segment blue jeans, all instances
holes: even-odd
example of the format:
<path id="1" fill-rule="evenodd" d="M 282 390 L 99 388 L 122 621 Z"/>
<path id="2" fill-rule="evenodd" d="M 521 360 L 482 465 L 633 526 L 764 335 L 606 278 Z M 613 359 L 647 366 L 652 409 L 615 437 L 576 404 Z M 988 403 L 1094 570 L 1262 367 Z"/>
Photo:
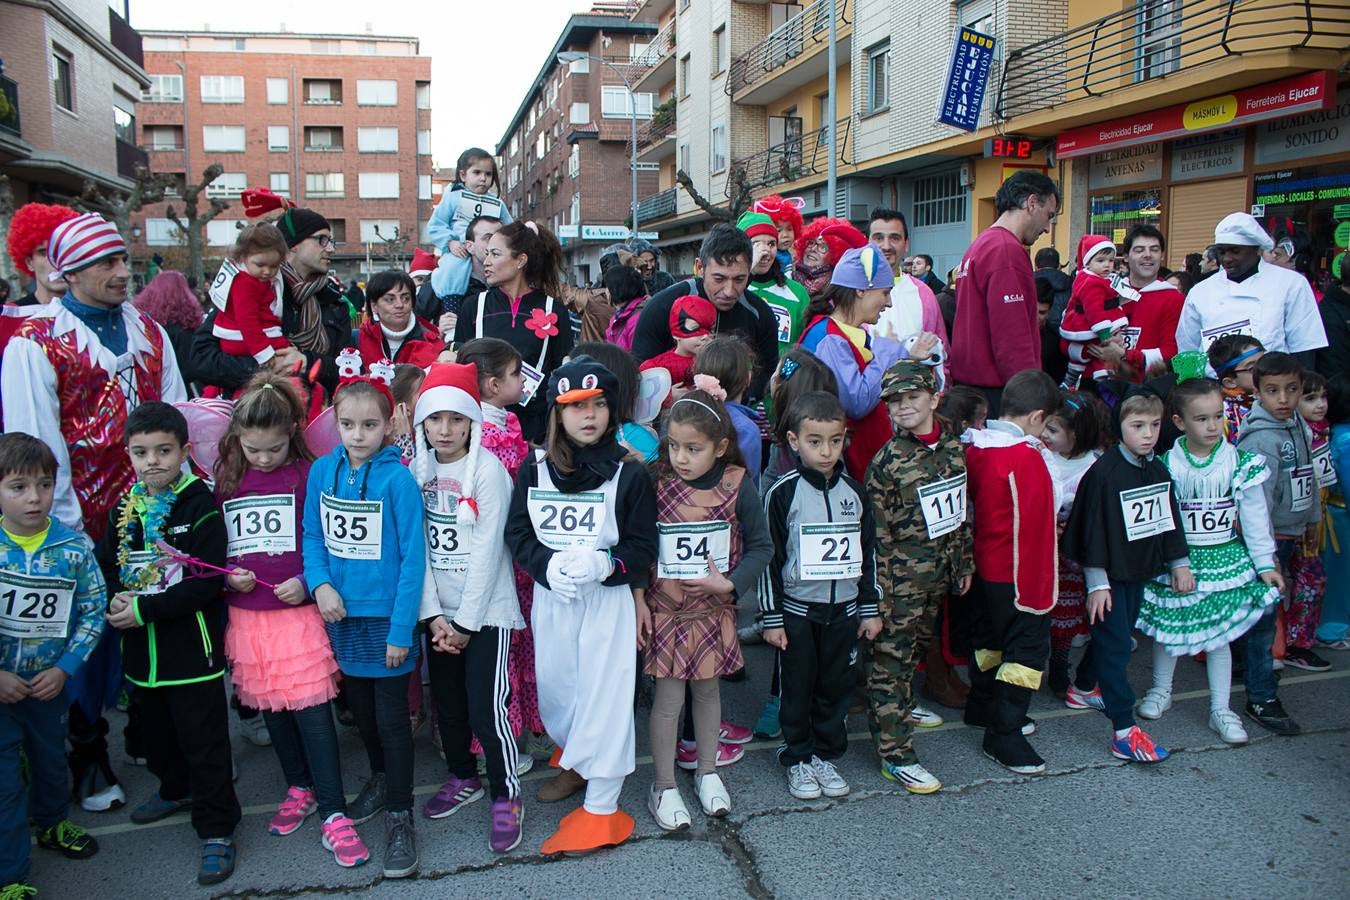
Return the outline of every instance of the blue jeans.
<path id="1" fill-rule="evenodd" d="M 325 819 L 334 813 L 347 813 L 337 739 L 330 704 L 326 702 L 299 710 L 273 711 L 263 709 L 262 713 L 276 753 L 289 786 L 311 788 L 316 791 L 319 817 Z"/>
<path id="2" fill-rule="evenodd" d="M 1092 670 L 1102 694 L 1106 714 L 1115 730 L 1122 730 L 1132 727 L 1135 723 L 1133 712 L 1135 696 L 1128 679 L 1127 669 L 1132 653 L 1131 633 L 1138 618 L 1143 598 L 1143 582 L 1125 582 L 1112 579 L 1110 583 L 1112 606 L 1102 619 L 1091 626 L 1091 650 Z"/>
<path id="3" fill-rule="evenodd" d="M 70 789 L 65 750 L 66 718 L 70 701 L 64 694 L 52 700 L 44 701 L 25 699 L 15 704 L 0 704 L 0 885 L 25 881 L 29 873 L 31 837 L 28 824 L 30 816 L 39 829 L 49 827 L 67 818 Z M 26 791 L 21 775 L 19 762 L 21 749 L 26 750 L 29 766 L 30 782 Z"/>
<path id="4" fill-rule="evenodd" d="M 1243 638 L 1245 642 L 1245 661 L 1244 682 L 1248 703 L 1269 703 L 1277 698 L 1277 683 L 1274 676 L 1272 650 L 1276 629 L 1276 604 L 1264 609 L 1264 614 Z M 1295 548 L 1295 540 L 1277 540 L 1277 563 L 1283 572 L 1288 573 L 1288 563 Z"/>

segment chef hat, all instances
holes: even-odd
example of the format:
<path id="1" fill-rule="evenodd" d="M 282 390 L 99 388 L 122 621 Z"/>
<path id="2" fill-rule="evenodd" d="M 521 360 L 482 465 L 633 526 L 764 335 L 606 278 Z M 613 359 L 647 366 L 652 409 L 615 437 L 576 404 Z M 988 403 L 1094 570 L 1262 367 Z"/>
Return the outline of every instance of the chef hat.
<path id="1" fill-rule="evenodd" d="M 1267 251 L 1274 247 L 1274 241 L 1250 214 L 1243 212 L 1234 212 L 1224 217 L 1217 225 L 1215 231 L 1215 245 L 1254 246 Z"/>

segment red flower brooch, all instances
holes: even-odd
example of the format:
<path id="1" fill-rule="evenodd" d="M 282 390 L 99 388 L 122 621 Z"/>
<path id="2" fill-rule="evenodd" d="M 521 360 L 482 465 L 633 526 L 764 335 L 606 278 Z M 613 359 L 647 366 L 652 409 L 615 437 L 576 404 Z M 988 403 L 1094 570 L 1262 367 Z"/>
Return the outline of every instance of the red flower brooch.
<path id="1" fill-rule="evenodd" d="M 526 323 L 526 327 L 534 333 L 536 337 L 542 340 L 558 335 L 559 331 L 557 326 L 558 316 L 553 313 L 547 313 L 541 309 L 534 309 Z"/>

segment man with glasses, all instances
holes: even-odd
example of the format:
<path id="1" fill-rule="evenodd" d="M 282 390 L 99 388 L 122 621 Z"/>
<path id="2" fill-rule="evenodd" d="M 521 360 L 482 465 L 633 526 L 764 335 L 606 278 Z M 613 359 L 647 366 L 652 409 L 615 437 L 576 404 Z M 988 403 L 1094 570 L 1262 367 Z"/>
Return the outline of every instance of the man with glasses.
<path id="1" fill-rule="evenodd" d="M 1194 286 L 1186 298 L 1176 333 L 1178 350 L 1207 350 L 1214 341 L 1227 334 L 1243 334 L 1257 338 L 1268 352 L 1286 352 L 1294 355 L 1305 368 L 1312 368 L 1316 351 L 1328 345 L 1318 307 L 1306 277 L 1263 260 L 1261 252 L 1273 249 L 1275 243 L 1251 215 L 1237 211 L 1223 218 L 1216 227 L 1215 242 L 1220 271 Z"/>
<path id="2" fill-rule="evenodd" d="M 281 269 L 284 288 L 282 315 L 283 333 L 295 348 L 278 352 L 277 357 L 284 360 L 284 365 L 297 367 L 302 377 L 307 377 L 318 363 L 317 381 L 331 392 L 336 386 L 338 375 L 335 359 L 338 352 L 351 342 L 351 319 L 341 283 L 329 273 L 331 256 L 338 246 L 328 221 L 317 212 L 303 208 L 288 208 L 276 222 L 290 249 Z M 251 358 L 226 354 L 212 331 L 216 311 L 211 313 L 197 332 L 192 343 L 189 374 L 194 381 L 218 387 L 231 394 L 243 387 L 260 366 Z"/>
<path id="3" fill-rule="evenodd" d="M 1021 169 L 1003 183 L 994 197 L 998 219 L 975 240 L 963 258 L 958 275 L 956 314 L 951 337 L 952 355 L 949 372 L 956 382 L 977 388 L 987 397 L 990 418 L 998 418 L 1003 387 L 1016 372 L 1041 367 L 1041 345 L 1035 280 L 1027 248 L 1048 231 L 1062 200 L 1056 183 L 1043 173 Z"/>

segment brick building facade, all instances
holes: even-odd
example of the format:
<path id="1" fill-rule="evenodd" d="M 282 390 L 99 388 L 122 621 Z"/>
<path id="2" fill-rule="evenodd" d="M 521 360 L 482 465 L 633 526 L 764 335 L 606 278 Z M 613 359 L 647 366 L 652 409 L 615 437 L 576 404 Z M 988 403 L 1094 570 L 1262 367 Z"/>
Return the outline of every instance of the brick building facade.
<path id="1" fill-rule="evenodd" d="M 209 254 L 223 255 L 244 217 L 237 198 L 244 188 L 264 186 L 328 217 L 340 246 L 333 258 L 335 271 L 344 279 L 361 278 L 363 272 L 388 267 L 393 251 L 384 240 L 400 234 L 402 260 L 410 256 L 432 211 L 430 58 L 420 56 L 418 38 L 369 35 L 275 34 L 146 31 L 144 64 L 152 82 L 137 107 L 141 142 L 149 153 L 152 170 L 195 180 L 208 165 L 219 162 L 225 171 L 207 190 L 231 206 L 207 227 Z M 156 252 L 170 257 L 181 238 L 163 210 L 172 201 L 143 210 L 132 254 L 140 260 Z"/>

